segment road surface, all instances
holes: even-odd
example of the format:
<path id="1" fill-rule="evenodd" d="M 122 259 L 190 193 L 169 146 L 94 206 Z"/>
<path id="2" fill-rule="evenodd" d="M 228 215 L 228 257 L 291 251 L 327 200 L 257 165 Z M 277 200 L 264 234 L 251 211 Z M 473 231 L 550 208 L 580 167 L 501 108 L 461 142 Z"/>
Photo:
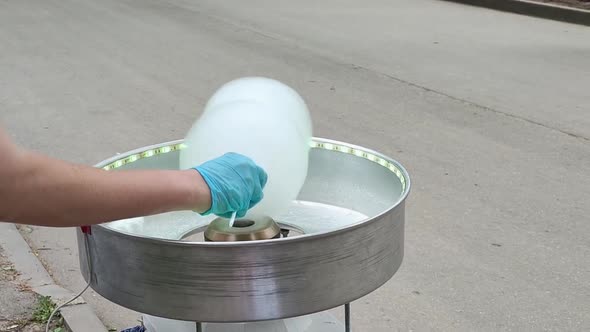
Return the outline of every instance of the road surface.
<path id="1" fill-rule="evenodd" d="M 590 28 L 432 0 L 356 1 L 238 1 L 132 0 L 114 1 L 29 0 L 0 2 L 0 121 L 19 144 L 68 160 L 91 164 L 129 149 L 183 137 L 215 89 L 233 78 L 252 75 L 273 77 L 294 87 L 308 102 L 314 122 L 314 134 L 366 146 L 393 156 L 410 170 L 414 186 L 408 203 L 406 255 L 399 273 L 379 290 L 353 304 L 353 331 L 430 330 L 492 331 L 501 330 L 590 330 L 590 222 Z M 75 291 L 82 288 L 73 229 L 35 228 L 28 236 L 35 246 L 50 249 L 39 251 L 57 282 Z M 85 296 L 106 324 L 120 329 L 136 324 L 137 315 L 88 292 Z"/>

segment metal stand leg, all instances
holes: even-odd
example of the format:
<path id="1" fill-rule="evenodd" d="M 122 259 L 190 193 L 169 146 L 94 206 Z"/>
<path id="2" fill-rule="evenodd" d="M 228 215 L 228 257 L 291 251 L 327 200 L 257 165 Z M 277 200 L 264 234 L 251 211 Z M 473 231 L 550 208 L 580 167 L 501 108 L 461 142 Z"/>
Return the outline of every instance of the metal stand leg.
<path id="1" fill-rule="evenodd" d="M 351 332 L 350 312 L 350 303 L 346 303 L 344 307 L 345 307 L 345 332 Z"/>
<path id="2" fill-rule="evenodd" d="M 196 332 L 202 332 L 202 323 L 198 322 L 196 322 Z"/>

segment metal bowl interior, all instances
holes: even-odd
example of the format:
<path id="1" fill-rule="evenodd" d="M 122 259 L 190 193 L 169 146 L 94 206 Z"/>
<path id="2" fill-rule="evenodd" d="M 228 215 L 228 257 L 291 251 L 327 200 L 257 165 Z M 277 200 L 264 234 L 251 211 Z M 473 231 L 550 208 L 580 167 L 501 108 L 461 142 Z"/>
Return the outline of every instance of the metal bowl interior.
<path id="1" fill-rule="evenodd" d="M 78 238 L 80 257 L 82 274 L 96 291 L 111 301 L 147 314 L 174 319 L 205 322 L 240 322 L 286 318 L 321 311 L 347 303 L 372 292 L 392 277 L 399 267 L 403 258 L 404 202 L 410 190 L 410 179 L 404 168 L 394 160 L 376 152 L 346 143 L 314 138 L 311 148 L 308 175 L 298 198 L 284 214 L 273 216 L 280 226 L 294 230 L 297 235 L 278 239 L 238 242 L 207 242 L 194 240 L 193 235 L 203 230 L 214 217 L 202 217 L 192 212 L 179 212 L 122 220 L 92 227 L 92 234 L 78 233 Z M 182 140 L 139 149 L 105 160 L 96 166 L 112 171 L 127 169 L 178 169 L 179 152 L 182 148 Z"/>
<path id="2" fill-rule="evenodd" d="M 395 161 L 374 151 L 345 143 L 315 138 L 312 144 L 307 178 L 297 200 L 293 202 L 289 210 L 280 215 L 272 217 L 283 226 L 297 229 L 306 235 L 319 235 L 359 224 L 386 212 L 404 200 L 409 191 L 410 183 L 408 175 L 404 168 Z M 182 211 L 137 218 L 121 220 L 101 225 L 115 231 L 135 236 L 165 240 L 181 240 L 187 235 L 203 229 L 216 217 L 212 216 L 204 217 L 190 211 Z M 109 170 L 142 169 L 179 169 L 178 157 L 183 144 L 180 140 L 133 151 L 102 162 L 96 166 Z"/>

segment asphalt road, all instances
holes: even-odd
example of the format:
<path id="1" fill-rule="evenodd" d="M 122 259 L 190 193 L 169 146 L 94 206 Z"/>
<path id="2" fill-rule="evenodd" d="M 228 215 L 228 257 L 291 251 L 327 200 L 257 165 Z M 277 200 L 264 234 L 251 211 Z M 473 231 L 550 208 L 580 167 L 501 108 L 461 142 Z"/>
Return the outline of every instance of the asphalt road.
<path id="1" fill-rule="evenodd" d="M 129 149 L 183 137 L 214 90 L 231 79 L 251 75 L 274 77 L 294 87 L 308 102 L 313 118 L 315 135 L 363 145 L 393 156 L 410 170 L 414 186 L 407 208 L 406 252 L 402 268 L 390 282 L 374 293 L 352 304 L 354 331 L 430 330 L 494 331 L 499 330 L 590 330 L 590 154 L 590 28 L 430 0 L 360 1 L 240 1 L 120 0 L 0 1 L 0 120 L 17 143 L 66 160 L 90 164 Z M 73 229 L 36 228 L 28 235 L 35 246 L 49 248 L 40 252 L 57 282 L 75 291 L 82 288 Z M 135 325 L 136 315 L 90 293 L 84 295 L 107 325 L 121 328 Z"/>

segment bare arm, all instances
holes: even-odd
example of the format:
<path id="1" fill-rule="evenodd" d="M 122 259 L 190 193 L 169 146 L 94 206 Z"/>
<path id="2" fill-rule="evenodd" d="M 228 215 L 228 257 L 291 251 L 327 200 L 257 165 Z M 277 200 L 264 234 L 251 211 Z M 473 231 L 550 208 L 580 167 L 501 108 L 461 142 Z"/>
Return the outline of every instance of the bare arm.
<path id="1" fill-rule="evenodd" d="M 179 171 L 106 171 L 88 166 L 74 164 L 51 158 L 32 152 L 23 150 L 14 145 L 0 129 L 0 217 L 0 221 L 49 226 L 74 226 L 95 224 L 120 219 L 179 210 L 195 210 L 201 212 L 208 210 L 211 205 L 211 199 L 209 187 L 198 172 L 193 170 Z"/>

